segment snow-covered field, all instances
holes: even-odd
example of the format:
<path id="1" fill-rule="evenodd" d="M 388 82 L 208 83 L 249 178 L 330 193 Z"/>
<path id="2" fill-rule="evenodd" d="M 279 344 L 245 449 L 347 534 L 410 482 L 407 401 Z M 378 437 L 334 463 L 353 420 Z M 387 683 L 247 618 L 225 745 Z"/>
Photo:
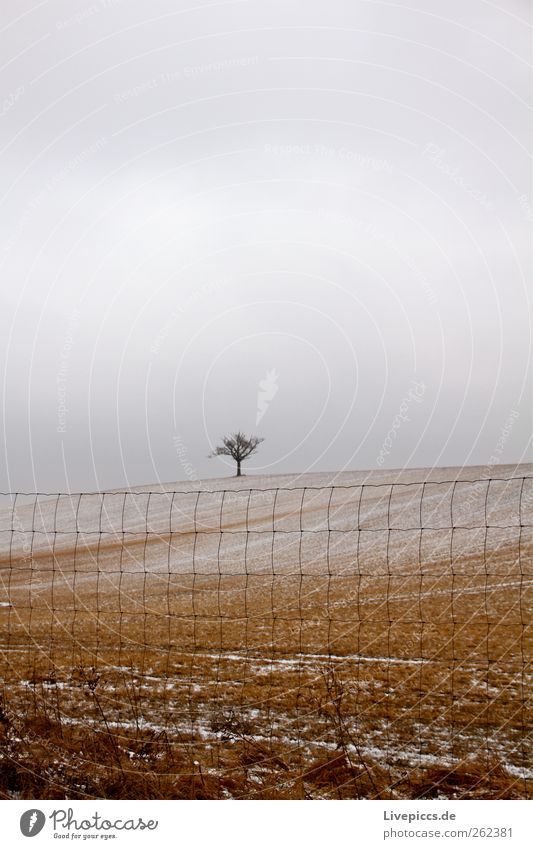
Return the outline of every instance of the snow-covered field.
<path id="1" fill-rule="evenodd" d="M 139 770 L 135 754 L 140 744 L 161 734 L 204 775 L 216 777 L 219 796 L 283 795 L 297 785 L 304 796 L 365 795 L 412 795 L 436 769 L 449 775 L 469 766 L 484 794 L 493 780 L 518 795 L 532 795 L 531 616 L 533 597 L 532 538 L 533 466 L 486 469 L 478 468 L 234 478 L 133 488 L 128 491 L 12 498 L 0 513 L 0 606 L 3 672 L 14 713 L 31 703 L 33 712 L 53 710 L 61 727 L 96 733 L 115 728 L 120 752 Z M 219 781 L 226 775 L 240 776 L 240 791 Z M 72 768 L 72 751 L 64 759 Z"/>
<path id="2" fill-rule="evenodd" d="M 36 499 L 18 495 L 0 515 L 0 558 L 42 557 L 51 553 L 89 560 L 97 555 L 100 563 L 114 565 L 117 545 L 125 549 L 124 570 L 142 564 L 148 571 L 190 571 L 193 556 L 195 568 L 208 573 L 214 571 L 241 573 L 244 569 L 259 570 L 266 564 L 294 565 L 295 548 L 305 564 L 323 570 L 326 542 L 335 565 L 357 553 L 362 564 L 368 561 L 374 571 L 388 564 L 412 563 L 415 545 L 417 558 L 440 561 L 450 544 L 449 533 L 454 526 L 454 543 L 464 556 L 485 551 L 485 538 L 489 550 L 515 542 L 516 531 L 533 507 L 531 480 L 523 477 L 532 473 L 533 466 L 499 467 L 498 476 L 487 482 L 483 468 L 419 470 L 397 473 L 386 472 L 326 474 L 291 476 L 226 478 L 207 481 L 140 487 L 128 491 L 52 496 Z"/>

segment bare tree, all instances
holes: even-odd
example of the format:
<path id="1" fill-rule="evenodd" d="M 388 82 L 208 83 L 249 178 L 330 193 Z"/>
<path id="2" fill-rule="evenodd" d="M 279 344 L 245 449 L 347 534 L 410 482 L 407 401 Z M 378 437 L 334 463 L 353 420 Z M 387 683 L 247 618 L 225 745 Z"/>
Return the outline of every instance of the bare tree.
<path id="1" fill-rule="evenodd" d="M 258 446 L 265 439 L 254 436 L 247 437 L 243 432 L 238 432 L 222 438 L 222 445 L 218 446 L 209 456 L 211 457 L 223 455 L 230 456 L 237 462 L 237 476 L 241 476 L 241 463 L 255 452 Z"/>

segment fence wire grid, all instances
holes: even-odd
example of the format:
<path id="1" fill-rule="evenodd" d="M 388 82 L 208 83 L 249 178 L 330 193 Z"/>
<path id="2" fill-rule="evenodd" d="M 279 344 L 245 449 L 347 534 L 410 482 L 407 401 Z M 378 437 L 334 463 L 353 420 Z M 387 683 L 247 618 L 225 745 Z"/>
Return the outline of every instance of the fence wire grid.
<path id="1" fill-rule="evenodd" d="M 195 489 L 68 494 L 3 493 L 0 514 L 0 601 L 3 698 L 0 716 L 0 794 L 5 798 L 391 798 L 532 798 L 533 792 L 532 627 L 533 476 L 507 478 L 266 488 Z"/>

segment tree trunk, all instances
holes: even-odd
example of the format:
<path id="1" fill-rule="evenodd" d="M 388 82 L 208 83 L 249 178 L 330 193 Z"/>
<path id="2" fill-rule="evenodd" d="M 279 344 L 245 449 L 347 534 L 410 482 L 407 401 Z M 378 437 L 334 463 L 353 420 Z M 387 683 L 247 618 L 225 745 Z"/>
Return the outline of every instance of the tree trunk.
<path id="1" fill-rule="evenodd" d="M 241 476 L 241 460 L 237 460 L 237 476 Z"/>

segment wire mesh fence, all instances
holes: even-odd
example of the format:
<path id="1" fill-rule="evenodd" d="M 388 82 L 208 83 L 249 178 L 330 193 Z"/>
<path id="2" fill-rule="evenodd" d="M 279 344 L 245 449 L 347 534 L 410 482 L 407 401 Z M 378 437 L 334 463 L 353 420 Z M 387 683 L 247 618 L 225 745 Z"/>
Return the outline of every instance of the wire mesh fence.
<path id="1" fill-rule="evenodd" d="M 532 610 L 533 593 L 532 532 L 533 476 L 522 477 L 253 489 L 234 482 L 227 489 L 67 494 L 4 494 L 0 522 L 0 600 L 3 701 L 0 716 L 0 791 L 4 797 L 231 798 L 528 798 L 533 795 Z"/>

